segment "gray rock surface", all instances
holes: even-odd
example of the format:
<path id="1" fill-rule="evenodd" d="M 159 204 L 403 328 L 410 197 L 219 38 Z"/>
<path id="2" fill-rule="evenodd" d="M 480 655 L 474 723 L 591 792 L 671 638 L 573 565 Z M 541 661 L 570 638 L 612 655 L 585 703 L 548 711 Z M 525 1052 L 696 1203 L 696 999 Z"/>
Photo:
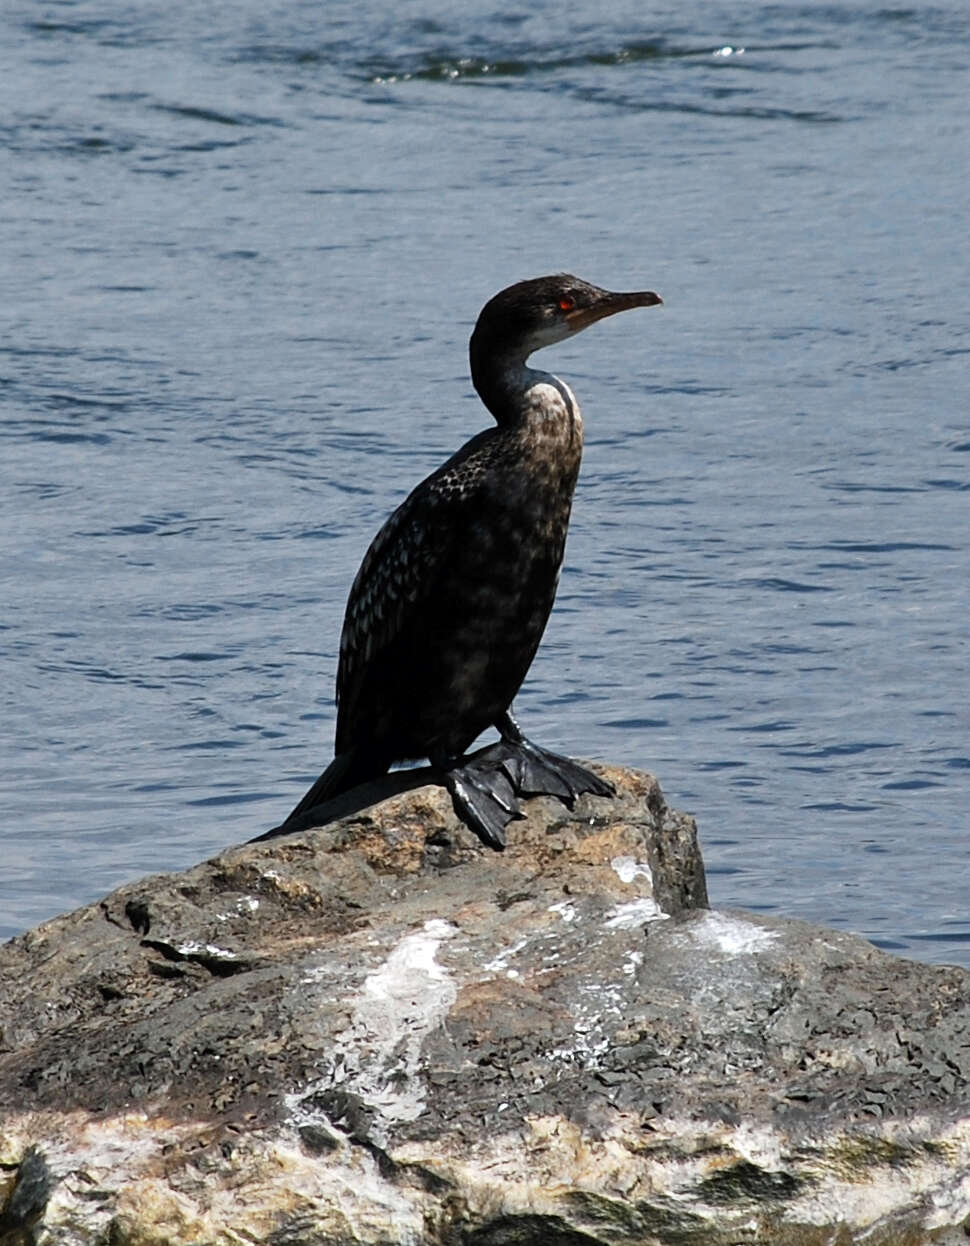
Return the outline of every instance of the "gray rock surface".
<path id="1" fill-rule="evenodd" d="M 666 808 L 655 780 L 637 772 L 600 768 L 619 788 L 615 800 L 584 798 L 572 813 L 552 799 L 533 800 L 503 856 L 486 851 L 459 825 L 439 788 L 416 788 L 320 829 L 231 850 L 184 874 L 150 877 L 15 939 L 0 949 L 0 1243 L 265 1244 L 280 1246 L 626 1246 L 755 1243 L 957 1243 L 970 1211 L 970 974 L 886 956 L 860 939 L 798 923 L 708 910 L 693 820 Z"/>

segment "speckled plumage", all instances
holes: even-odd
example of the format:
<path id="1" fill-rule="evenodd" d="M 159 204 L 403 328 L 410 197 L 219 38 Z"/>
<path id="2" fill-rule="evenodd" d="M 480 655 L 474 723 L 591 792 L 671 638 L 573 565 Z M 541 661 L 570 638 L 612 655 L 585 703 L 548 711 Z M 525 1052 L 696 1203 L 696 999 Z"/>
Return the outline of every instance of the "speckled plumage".
<path id="1" fill-rule="evenodd" d="M 553 603 L 582 447 L 581 422 L 553 412 L 536 427 L 529 423 L 483 433 L 421 484 L 388 520 L 366 554 L 351 591 L 342 637 L 338 685 L 337 752 L 366 743 L 376 752 L 389 751 L 393 759 L 428 756 L 442 759 L 460 756 L 511 702 L 531 663 Z"/>
<path id="2" fill-rule="evenodd" d="M 470 344 L 473 381 L 499 425 L 476 436 L 418 486 L 384 524 L 365 555 L 350 592 L 341 640 L 337 687 L 338 711 L 334 761 L 289 817 L 288 822 L 327 798 L 385 772 L 395 761 L 425 757 L 444 769 L 454 764 L 483 730 L 499 722 L 521 685 L 541 640 L 556 594 L 584 435 L 578 404 L 568 387 L 554 376 L 525 367 L 528 354 L 617 310 L 660 301 L 655 295 L 611 295 L 569 276 L 522 282 L 497 295 L 483 309 Z"/>

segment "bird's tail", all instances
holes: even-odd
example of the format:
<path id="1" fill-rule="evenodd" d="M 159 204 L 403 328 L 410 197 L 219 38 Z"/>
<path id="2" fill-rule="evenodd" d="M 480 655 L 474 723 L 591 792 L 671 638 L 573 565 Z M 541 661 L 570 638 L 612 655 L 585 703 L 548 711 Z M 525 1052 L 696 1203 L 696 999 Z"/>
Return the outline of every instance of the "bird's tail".
<path id="1" fill-rule="evenodd" d="M 338 754 L 290 813 L 281 825 L 284 829 L 316 807 L 367 781 L 378 778 L 386 772 L 390 763 L 356 748 L 352 748 Z"/>
<path id="2" fill-rule="evenodd" d="M 336 812 L 318 811 L 319 807 L 364 783 L 381 777 L 390 767 L 390 761 L 356 749 L 351 749 L 337 755 L 282 823 L 249 841 L 255 844 L 286 834 L 325 824 L 335 816 Z"/>
<path id="3" fill-rule="evenodd" d="M 305 794 L 283 822 L 284 826 L 308 810 L 345 791 L 349 785 L 345 781 L 348 772 L 351 768 L 353 757 L 351 752 L 338 754 L 309 790 Z"/>

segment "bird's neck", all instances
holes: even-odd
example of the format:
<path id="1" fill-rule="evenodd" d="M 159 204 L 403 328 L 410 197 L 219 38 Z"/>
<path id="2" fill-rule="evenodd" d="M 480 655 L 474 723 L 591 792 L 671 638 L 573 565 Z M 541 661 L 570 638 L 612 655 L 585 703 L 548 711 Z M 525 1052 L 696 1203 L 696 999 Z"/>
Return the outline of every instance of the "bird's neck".
<path id="1" fill-rule="evenodd" d="M 527 357 L 520 352 L 477 349 L 473 337 L 470 354 L 472 381 L 481 399 L 501 427 L 519 426 L 537 420 L 563 420 L 570 425 L 580 424 L 579 407 L 569 387 L 553 374 L 527 366 Z"/>

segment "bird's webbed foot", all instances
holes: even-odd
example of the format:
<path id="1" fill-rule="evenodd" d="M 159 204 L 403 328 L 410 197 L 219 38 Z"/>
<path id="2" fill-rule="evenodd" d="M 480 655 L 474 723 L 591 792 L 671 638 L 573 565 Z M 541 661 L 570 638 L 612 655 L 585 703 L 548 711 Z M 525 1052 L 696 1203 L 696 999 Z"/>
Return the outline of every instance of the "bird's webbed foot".
<path id="1" fill-rule="evenodd" d="M 504 766 L 504 758 L 492 755 L 503 746 L 497 745 L 459 764 L 443 768 L 443 781 L 451 795 L 456 814 L 478 837 L 485 845 L 501 852 L 506 847 L 506 828 L 511 820 L 523 818 L 511 780 Z"/>
<path id="2" fill-rule="evenodd" d="M 510 822 L 524 817 L 517 797 L 548 795 L 556 797 L 571 808 L 578 796 L 585 793 L 606 797 L 616 794 L 611 784 L 572 760 L 544 749 L 525 738 L 511 714 L 505 714 L 496 724 L 503 738 L 468 757 L 436 763 L 452 799 L 456 814 L 487 846 L 500 851 L 506 846 L 506 830 Z"/>
<path id="3" fill-rule="evenodd" d="M 582 792 L 605 797 L 615 795 L 615 789 L 611 784 L 572 760 L 540 747 L 525 737 L 510 712 L 506 712 L 497 724 L 508 752 L 503 762 L 503 768 L 511 780 L 517 794 L 525 796 L 542 794 L 556 796 L 570 807 Z"/>

